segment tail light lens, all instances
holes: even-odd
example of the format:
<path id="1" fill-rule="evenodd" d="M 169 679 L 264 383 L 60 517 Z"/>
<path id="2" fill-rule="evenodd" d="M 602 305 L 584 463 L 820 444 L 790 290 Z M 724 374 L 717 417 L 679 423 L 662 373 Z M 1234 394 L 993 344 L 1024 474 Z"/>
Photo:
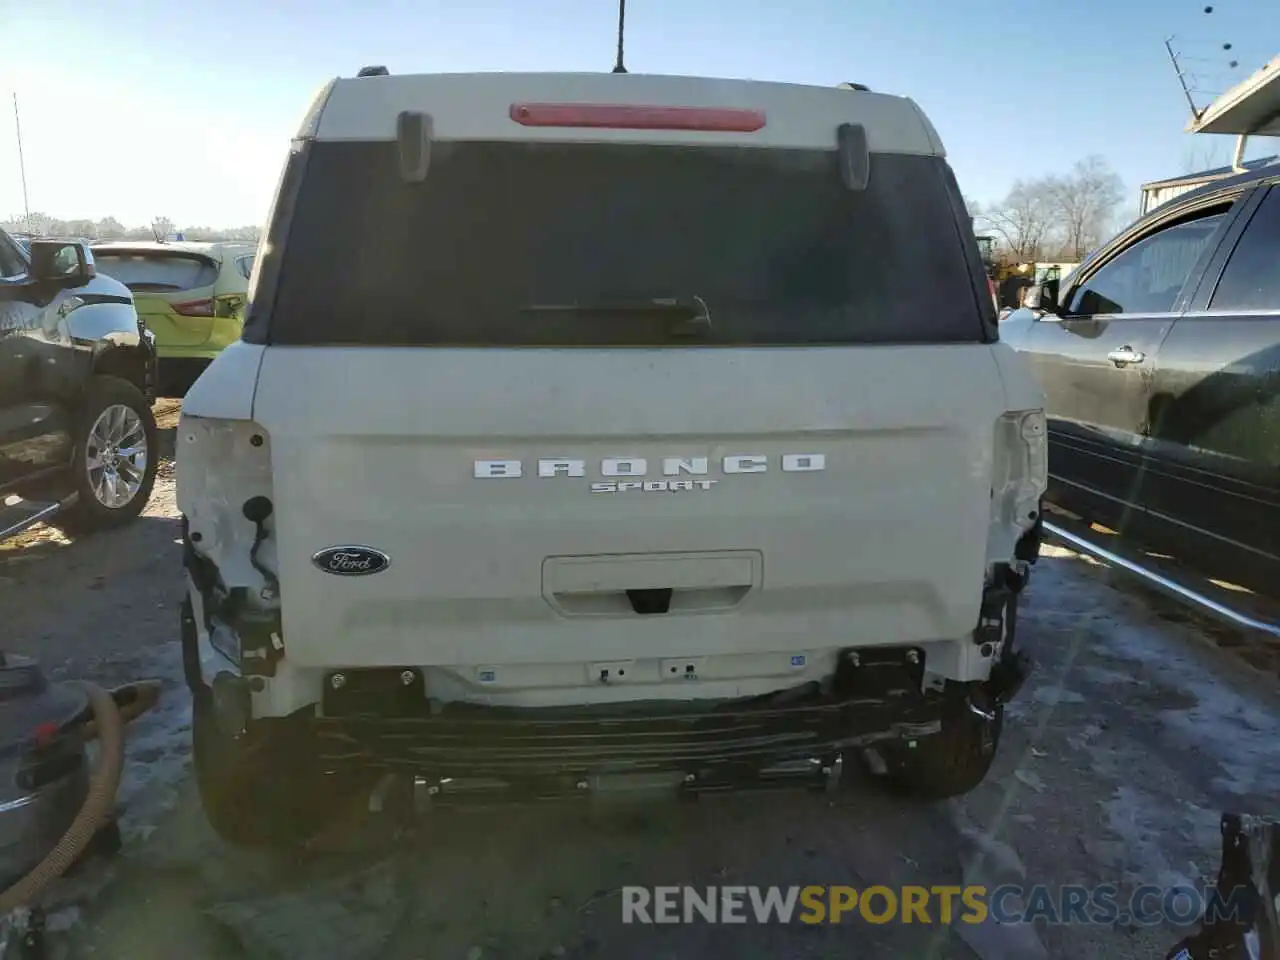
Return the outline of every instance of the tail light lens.
<path id="1" fill-rule="evenodd" d="M 765 114 L 759 110 L 731 108 L 559 103 L 512 103 L 509 112 L 510 119 L 521 125 L 543 127 L 583 127 L 598 128 L 737 132 L 754 132 L 764 128 L 766 121 Z"/>
<path id="2" fill-rule="evenodd" d="M 210 299 L 204 299 L 171 304 L 172 309 L 180 315 L 194 317 L 214 317 L 214 301 Z"/>

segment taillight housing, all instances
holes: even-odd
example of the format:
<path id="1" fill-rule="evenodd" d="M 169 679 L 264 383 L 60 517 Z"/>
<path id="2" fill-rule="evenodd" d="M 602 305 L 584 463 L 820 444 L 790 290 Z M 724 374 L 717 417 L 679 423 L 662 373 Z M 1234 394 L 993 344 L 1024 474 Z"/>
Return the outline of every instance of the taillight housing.
<path id="1" fill-rule="evenodd" d="M 1048 475 L 1048 445 L 1046 416 L 1042 409 L 1010 411 L 998 420 L 995 436 L 993 474 L 993 509 L 999 522 L 1023 530 L 1030 529 L 1036 521 L 1040 500 L 1046 490 Z"/>
<path id="2" fill-rule="evenodd" d="M 221 571 L 226 587 L 252 586 L 255 596 L 266 585 L 260 570 L 248 561 L 258 528 L 245 514 L 244 505 L 255 497 L 273 498 L 270 435 L 263 426 L 248 420 L 210 418 L 183 413 L 178 424 L 176 450 L 176 498 L 181 512 L 186 516 L 194 550 Z M 255 557 L 274 571 L 274 541 L 261 543 Z M 266 522 L 266 530 L 274 531 L 274 516 Z"/>
<path id="3" fill-rule="evenodd" d="M 1048 480 L 1048 441 L 1046 416 L 1042 408 L 1008 411 L 997 419 L 993 437 L 990 518 L 988 541 L 988 560 L 1003 564 L 1016 553 L 1018 543 L 1026 533 L 1036 526 Z"/>
<path id="4" fill-rule="evenodd" d="M 183 316 L 198 317 L 214 317 L 214 301 L 210 299 L 201 299 L 170 304 L 173 311 Z"/>

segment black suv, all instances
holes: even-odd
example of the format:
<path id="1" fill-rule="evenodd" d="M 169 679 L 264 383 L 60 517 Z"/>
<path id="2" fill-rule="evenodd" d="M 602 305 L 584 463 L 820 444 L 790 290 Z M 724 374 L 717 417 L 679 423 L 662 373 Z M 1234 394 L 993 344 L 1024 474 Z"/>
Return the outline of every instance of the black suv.
<path id="1" fill-rule="evenodd" d="M 1145 542 L 1172 550 L 1204 571 L 1273 595 L 1280 580 L 1280 166 L 1270 165 L 1178 197 L 1148 214 L 1095 252 L 1067 278 L 1031 292 L 1037 308 L 1017 310 L 1001 323 L 1000 338 L 1029 358 L 1046 393 L 1049 434 L 1050 500 Z"/>
<path id="2" fill-rule="evenodd" d="M 84 529 L 114 526 L 137 517 L 149 499 L 156 473 L 156 425 L 151 406 L 156 363 L 154 346 L 139 322 L 129 290 L 115 280 L 97 274 L 91 253 L 84 243 L 38 239 L 22 246 L 0 229 L 0 504 L 12 493 L 33 501 L 55 500 L 68 507 L 58 521 Z"/>

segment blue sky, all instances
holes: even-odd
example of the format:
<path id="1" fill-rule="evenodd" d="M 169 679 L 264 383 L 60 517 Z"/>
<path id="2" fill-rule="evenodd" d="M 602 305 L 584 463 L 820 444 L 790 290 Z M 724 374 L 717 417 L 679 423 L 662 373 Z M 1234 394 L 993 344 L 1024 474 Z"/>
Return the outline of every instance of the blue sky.
<path id="1" fill-rule="evenodd" d="M 453 4 L 429 0 L 114 0 L 103 4 L 57 0 L 0 0 L 0 218 L 23 209 L 11 110 L 13 90 L 19 94 L 31 207 L 63 218 L 115 216 L 132 224 L 163 215 L 185 225 L 257 223 L 264 219 L 287 142 L 314 91 L 330 77 L 375 62 L 399 73 L 480 70 L 608 70 L 613 63 L 614 0 L 482 0 Z M 1091 152 L 1105 156 L 1125 180 L 1126 203 L 1134 203 L 1140 182 L 1181 173 L 1198 160 L 1228 161 L 1234 140 L 1185 135 L 1188 111 L 1161 42 L 1172 33 L 1180 38 L 1203 87 L 1221 91 L 1280 51 L 1280 4 L 1274 0 L 1222 0 L 1205 16 L 1205 0 L 1077 0 L 1076 4 L 1001 0 L 792 0 L 629 0 L 627 58 L 631 72 L 692 74 L 830 84 L 850 80 L 917 99 L 938 127 L 966 195 L 981 202 L 999 198 L 1015 179 L 1064 170 Z M 1247 156 L 1280 151 L 1280 141 L 1259 140 Z"/>

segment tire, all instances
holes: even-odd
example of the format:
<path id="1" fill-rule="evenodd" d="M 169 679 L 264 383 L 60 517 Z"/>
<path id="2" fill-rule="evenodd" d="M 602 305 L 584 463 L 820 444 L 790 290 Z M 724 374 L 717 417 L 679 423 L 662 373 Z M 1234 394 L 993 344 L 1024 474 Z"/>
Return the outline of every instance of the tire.
<path id="1" fill-rule="evenodd" d="M 183 399 L 211 361 L 203 359 L 171 358 L 161 358 L 157 365 L 157 396 L 167 398 Z"/>
<path id="2" fill-rule="evenodd" d="M 974 703 L 994 716 L 989 720 L 971 711 L 966 703 L 959 703 L 944 716 L 941 732 L 918 740 L 914 749 L 903 742 L 886 751 L 887 781 L 894 793 L 926 800 L 940 800 L 967 794 L 979 786 L 986 777 L 997 753 L 1003 727 L 1004 709 L 1002 705 L 992 705 L 975 697 Z"/>
<path id="3" fill-rule="evenodd" d="M 157 428 L 151 406 L 138 388 L 126 380 L 109 376 L 95 376 L 89 383 L 76 435 L 76 448 L 68 488 L 78 495 L 76 504 L 58 520 L 59 526 L 78 532 L 87 532 L 117 527 L 136 519 L 148 503 L 154 486 L 157 467 Z"/>
<path id="4" fill-rule="evenodd" d="M 258 729 L 236 738 L 221 730 L 207 687 L 193 697 L 193 757 L 197 785 L 207 819 L 216 834 L 227 843 L 238 847 L 285 850 L 303 846 L 337 819 L 353 796 L 349 780 L 336 775 L 328 778 L 311 762 L 305 738 L 284 722 L 275 730 Z"/>

